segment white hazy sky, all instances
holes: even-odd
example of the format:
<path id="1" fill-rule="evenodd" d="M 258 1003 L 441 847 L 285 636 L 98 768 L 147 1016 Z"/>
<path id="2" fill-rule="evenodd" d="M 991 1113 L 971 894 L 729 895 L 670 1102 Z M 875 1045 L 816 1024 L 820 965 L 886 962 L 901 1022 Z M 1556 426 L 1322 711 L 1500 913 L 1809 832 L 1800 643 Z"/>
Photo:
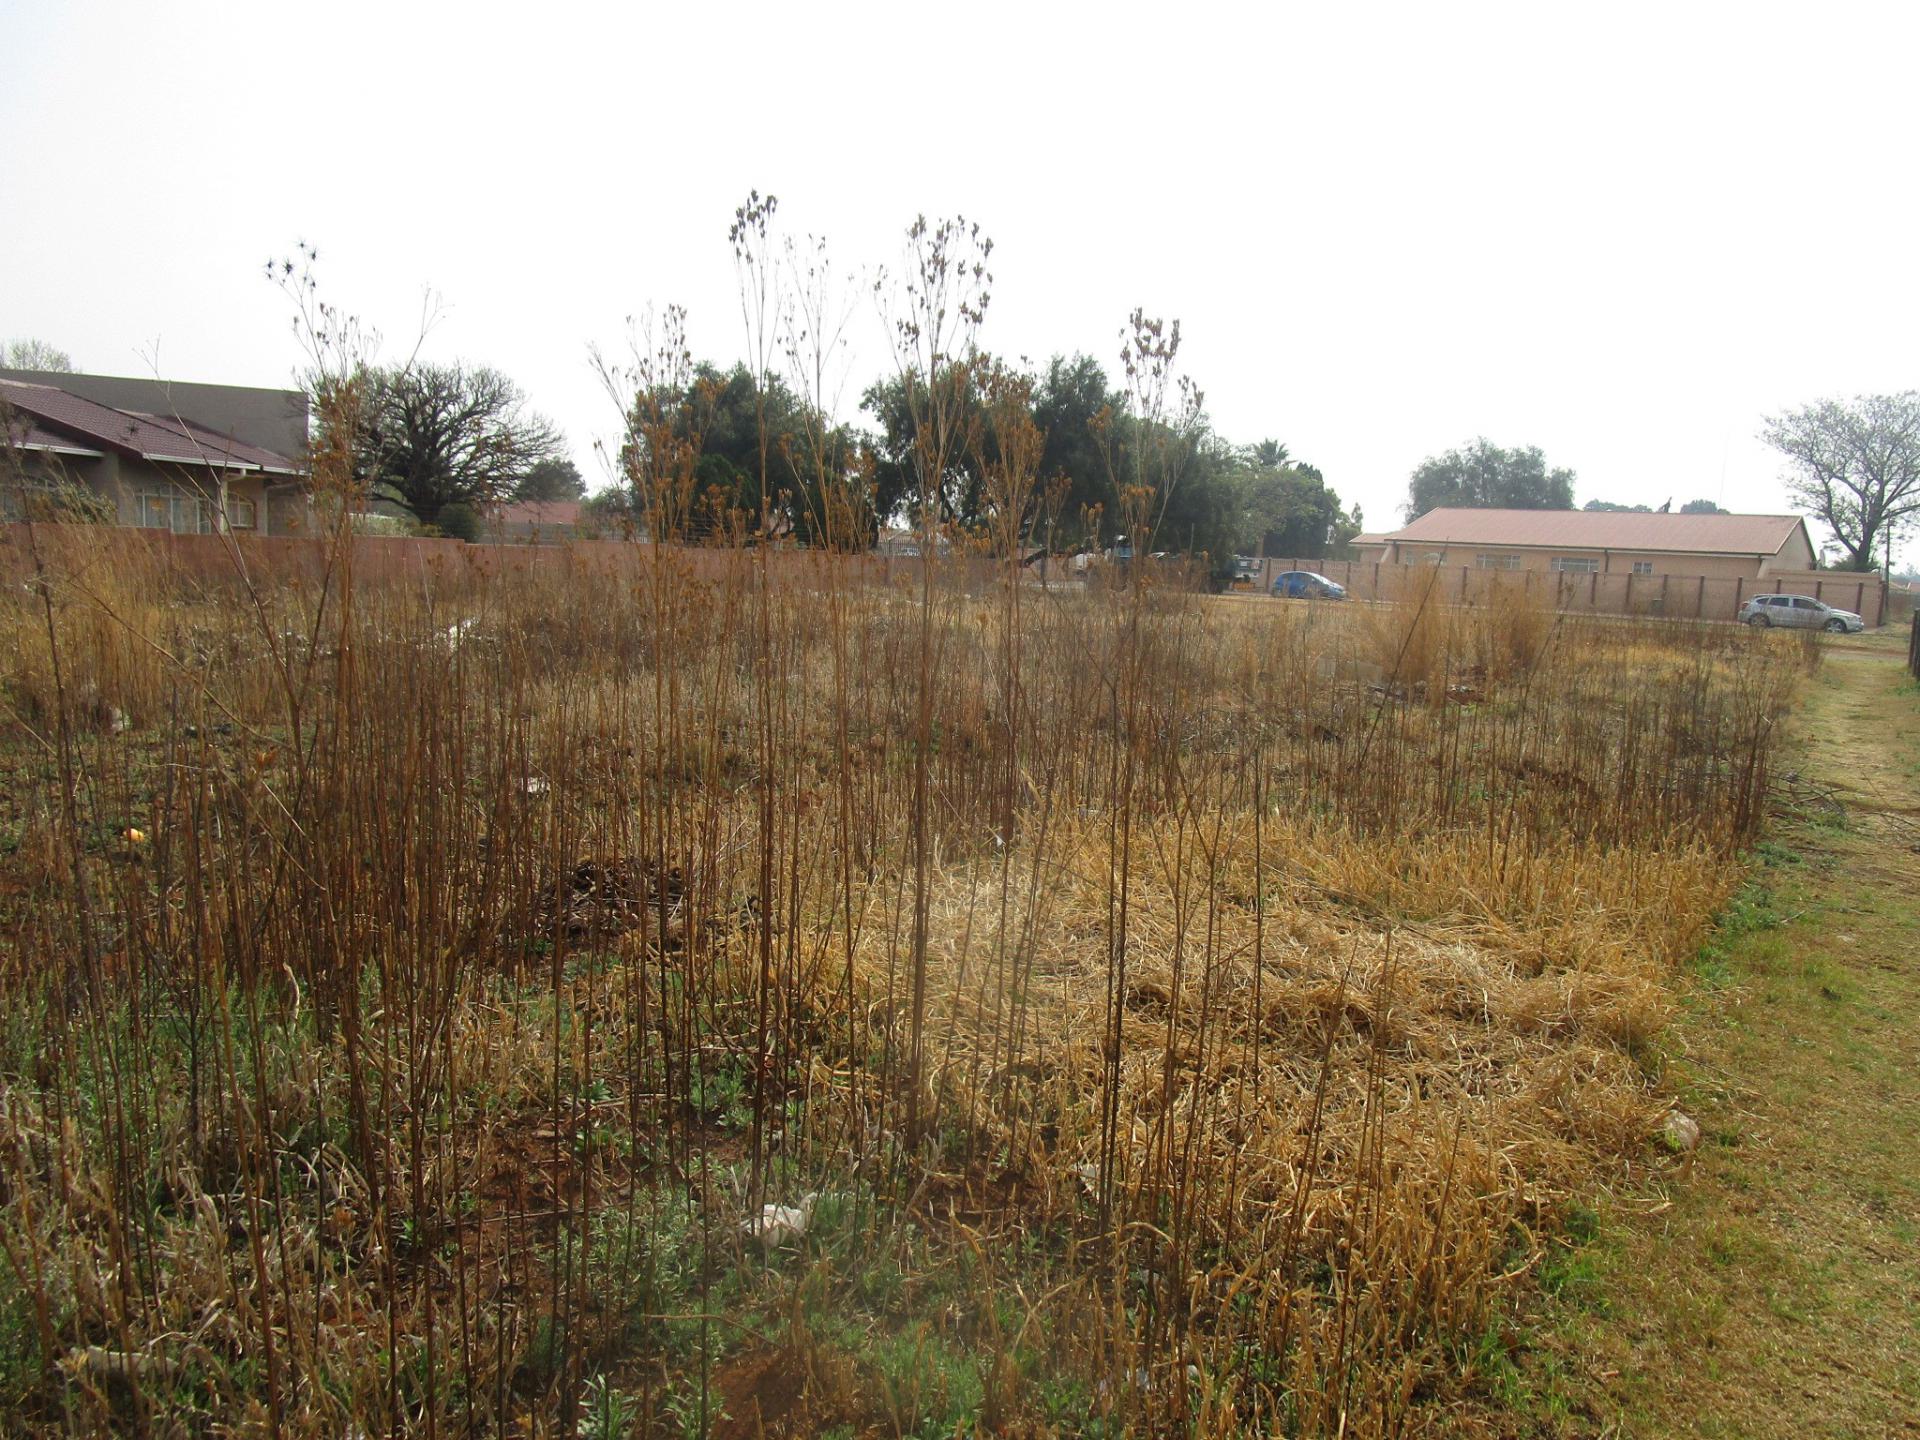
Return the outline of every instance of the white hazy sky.
<path id="1" fill-rule="evenodd" d="M 1155 5 L 630 5 L 74 3 L 0 0 L 0 337 L 41 336 L 93 371 L 285 385 L 299 362 L 285 300 L 259 274 L 301 238 L 319 246 L 324 293 L 409 350 L 429 287 L 444 308 L 421 353 L 496 365 L 567 429 L 583 472 L 600 477 L 591 444 L 618 424 L 586 362 L 589 342 L 620 348 L 627 316 L 672 300 L 689 306 L 695 351 L 725 363 L 744 348 L 726 227 L 749 188 L 777 194 L 786 229 L 824 234 L 843 269 L 893 262 L 911 217 L 965 212 L 995 237 L 997 284 L 982 341 L 1008 355 L 1086 350 L 1111 365 L 1131 307 L 1182 318 L 1186 360 L 1220 432 L 1240 442 L 1279 437 L 1380 526 L 1396 522 L 1410 469 L 1479 433 L 1577 470 L 1577 497 L 1649 503 L 1706 496 L 1736 510 L 1784 509 L 1776 460 L 1754 437 L 1763 413 L 1826 395 L 1913 388 L 1920 309 L 1912 170 L 1920 9 L 1910 4 Z M 852 325 L 856 382 L 886 368 L 885 332 L 865 302 Z"/>

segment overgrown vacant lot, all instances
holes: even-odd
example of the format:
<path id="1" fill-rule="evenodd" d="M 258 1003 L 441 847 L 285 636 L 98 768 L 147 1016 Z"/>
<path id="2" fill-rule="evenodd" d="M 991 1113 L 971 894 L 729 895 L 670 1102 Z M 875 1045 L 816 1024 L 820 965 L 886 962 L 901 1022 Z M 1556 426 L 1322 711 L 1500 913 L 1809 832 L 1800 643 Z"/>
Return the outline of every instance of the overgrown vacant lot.
<path id="1" fill-rule="evenodd" d="M 0 843 L 0 1406 L 15 1427 L 157 1433 L 672 1435 L 1408 1434 L 1471 1428 L 1511 1297 L 1529 1284 L 1570 1204 L 1625 1172 L 1681 1162 L 1658 1142 L 1668 1102 L 1645 1065 L 1678 971 L 1741 876 L 1734 855 L 1757 827 L 1777 727 L 1811 653 L 1785 637 L 1718 628 L 1555 618 L 1512 597 L 1454 612 L 1418 593 L 1382 610 L 1223 604 L 1150 584 L 1052 594 L 991 568 L 878 579 L 830 557 L 635 549 L 628 563 L 391 583 L 205 581 L 43 537 L 0 603 L 6 707 Z"/>

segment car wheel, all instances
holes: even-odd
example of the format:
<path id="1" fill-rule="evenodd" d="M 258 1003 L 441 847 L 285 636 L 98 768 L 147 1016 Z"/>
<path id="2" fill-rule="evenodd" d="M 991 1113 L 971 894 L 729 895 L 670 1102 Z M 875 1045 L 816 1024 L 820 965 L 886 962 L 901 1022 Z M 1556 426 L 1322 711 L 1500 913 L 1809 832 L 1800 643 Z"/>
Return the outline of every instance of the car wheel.
<path id="1" fill-rule="evenodd" d="M 1747 623 L 1754 627 L 1766 628 L 1770 626 L 1770 619 L 1763 613 L 1756 613 L 1749 618 Z"/>
<path id="2" fill-rule="evenodd" d="M 1846 632 L 1847 627 L 1844 621 L 1837 619 L 1833 619 L 1826 622 L 1825 629 L 1830 633 L 1840 634 Z"/>

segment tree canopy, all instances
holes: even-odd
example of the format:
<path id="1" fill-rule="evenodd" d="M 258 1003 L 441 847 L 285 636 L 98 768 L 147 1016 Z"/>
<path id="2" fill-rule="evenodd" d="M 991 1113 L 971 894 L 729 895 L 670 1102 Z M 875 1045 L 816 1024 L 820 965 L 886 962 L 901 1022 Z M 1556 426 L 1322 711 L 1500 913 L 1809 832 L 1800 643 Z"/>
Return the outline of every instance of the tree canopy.
<path id="1" fill-rule="evenodd" d="M 1563 468 L 1548 468 L 1539 447 L 1504 449 L 1480 436 L 1467 445 L 1423 461 L 1411 476 L 1406 514 L 1409 521 L 1437 507 L 1536 509 L 1571 509 L 1573 504 L 1574 471 Z"/>
<path id="2" fill-rule="evenodd" d="M 1596 499 L 1589 499 L 1582 508 L 1588 512 L 1655 513 L 1657 508 L 1643 504 L 1625 504 Z M 1678 509 L 1681 514 L 1724 514 L 1729 513 L 1711 500 L 1697 499 L 1685 503 Z M 1664 513 L 1671 509 L 1671 500 L 1657 509 L 1659 513 Z"/>
<path id="3" fill-rule="evenodd" d="M 364 386 L 353 444 L 357 476 L 378 493 L 403 505 L 423 524 L 436 524 L 444 508 L 455 505 L 478 509 L 512 498 L 540 464 L 562 458 L 565 443 L 550 422 L 529 411 L 519 387 L 496 370 L 457 364 L 370 369 L 359 378 Z"/>
<path id="4" fill-rule="evenodd" d="M 556 456 L 536 463 L 531 467 L 514 492 L 515 500 L 537 502 L 576 501 L 585 496 L 585 483 L 578 469 L 569 458 Z"/>
<path id="5" fill-rule="evenodd" d="M 1766 419 L 1761 437 L 1788 458 L 1787 488 L 1795 500 L 1827 526 L 1845 554 L 1840 568 L 1861 571 L 1874 569 L 1876 544 L 1887 544 L 1920 514 L 1920 391 L 1858 397 L 1852 401 L 1824 400 Z"/>
<path id="6" fill-rule="evenodd" d="M 1345 509 L 1317 467 L 1293 459 L 1277 440 L 1239 448 L 1214 433 L 1198 409 L 1175 419 L 1138 418 L 1099 362 L 1083 354 L 1059 356 L 1032 370 L 981 351 L 943 369 L 943 414 L 953 437 L 934 499 L 937 523 L 950 533 L 1061 550 L 1110 544 L 1133 523 L 1150 525 L 1154 534 L 1130 536 L 1138 545 L 1208 554 L 1222 574 L 1237 552 L 1322 557 L 1360 529 L 1359 511 Z M 919 492 L 916 420 L 935 411 L 911 370 L 874 382 L 861 395 L 871 431 L 832 425 L 775 375 L 758 391 L 749 370 L 699 363 L 680 388 L 644 390 L 634 397 L 623 466 L 631 477 L 649 472 L 642 446 L 681 452 L 694 537 L 754 531 L 764 499 L 777 529 L 811 543 L 821 540 L 829 486 L 858 496 L 867 536 L 880 524 L 905 522 Z M 1158 493 L 1130 522 L 1120 501 L 1122 491 L 1145 481 Z M 644 524 L 649 506 L 641 483 L 626 496 L 627 513 Z M 1009 489 L 1005 479 L 1015 467 L 1030 470 L 1026 484 Z M 761 424 L 766 434 L 766 489 L 761 488 Z"/>
<path id="7" fill-rule="evenodd" d="M 1198 411 L 1181 423 L 1132 415 L 1126 393 L 1114 387 L 1097 359 L 1081 354 L 1055 357 L 1038 373 L 1024 376 L 1028 415 L 1041 440 L 1035 489 L 1020 526 L 1033 542 L 1059 548 L 1108 544 L 1129 528 L 1120 500 L 1122 487 L 1136 484 L 1148 469 L 1164 492 L 1151 510 L 1154 546 L 1208 554 L 1222 570 L 1236 552 L 1321 558 L 1361 529 L 1359 510 L 1346 511 L 1318 468 L 1294 459 L 1277 439 L 1240 448 L 1217 434 Z M 985 423 L 981 394 L 992 379 L 1019 373 L 993 357 L 979 357 L 952 372 L 966 388 L 953 407 L 969 440 L 952 459 L 940 501 L 943 521 L 968 529 L 983 524 L 990 494 L 984 479 L 999 460 L 994 426 Z M 905 393 L 912 377 L 894 377 L 868 388 L 864 407 L 876 418 L 876 507 L 884 514 L 896 514 L 914 492 L 912 410 Z"/>
<path id="8" fill-rule="evenodd" d="M 743 364 L 726 371 L 702 361 L 684 385 L 656 387 L 636 395 L 629 414 L 629 440 L 623 450 L 623 467 L 630 479 L 642 470 L 639 448 L 651 443 L 686 448 L 690 461 L 687 525 L 697 539 L 727 530 L 758 531 L 764 511 L 771 530 L 818 542 L 828 532 L 832 500 L 844 502 L 848 489 L 861 482 L 866 462 L 860 436 L 814 411 L 779 375 L 768 375 L 763 391 Z M 643 520 L 649 515 L 649 496 L 635 492 L 627 497 L 633 516 Z M 763 424 L 766 442 L 763 481 L 761 443 Z"/>
<path id="9" fill-rule="evenodd" d="M 1346 543 L 1363 528 L 1358 506 L 1347 512 L 1315 466 L 1291 460 L 1286 447 L 1275 440 L 1266 440 L 1239 452 L 1242 516 L 1240 532 L 1243 548 L 1276 557 L 1320 558 Z"/>

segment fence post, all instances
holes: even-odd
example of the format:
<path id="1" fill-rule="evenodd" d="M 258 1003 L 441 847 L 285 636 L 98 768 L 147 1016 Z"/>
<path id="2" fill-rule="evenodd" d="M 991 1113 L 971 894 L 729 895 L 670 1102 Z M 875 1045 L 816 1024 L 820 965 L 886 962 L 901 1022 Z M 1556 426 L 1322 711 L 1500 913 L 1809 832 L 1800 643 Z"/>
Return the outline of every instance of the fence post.
<path id="1" fill-rule="evenodd" d="M 1910 638 L 1908 660 L 1909 673 L 1916 679 L 1920 679 L 1920 610 L 1916 610 L 1910 617 Z"/>

